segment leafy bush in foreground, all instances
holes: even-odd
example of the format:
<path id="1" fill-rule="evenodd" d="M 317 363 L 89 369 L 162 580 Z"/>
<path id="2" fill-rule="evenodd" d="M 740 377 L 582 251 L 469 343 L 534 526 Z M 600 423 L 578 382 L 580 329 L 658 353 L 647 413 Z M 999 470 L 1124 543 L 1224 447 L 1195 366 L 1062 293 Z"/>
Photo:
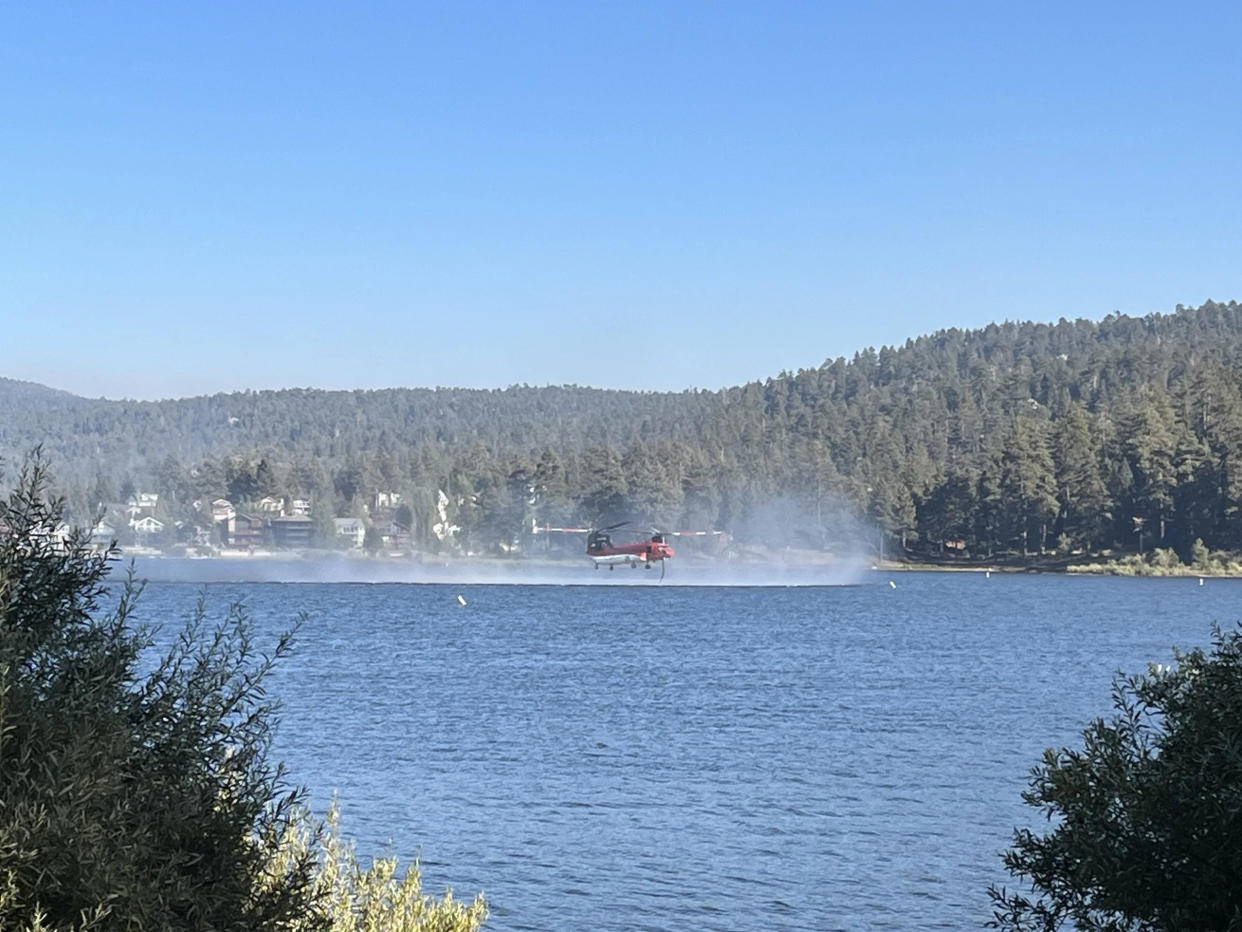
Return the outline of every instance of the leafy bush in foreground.
<path id="1" fill-rule="evenodd" d="M 1152 666 L 1146 675 L 1119 678 L 1114 687 L 1115 714 L 1110 720 L 1096 719 L 1085 730 L 1082 750 L 1048 750 L 1034 773 L 1024 800 L 1056 823 L 1045 835 L 1019 829 L 1004 860 L 1011 874 L 1027 878 L 1035 897 L 992 888 L 997 927 L 1014 930 L 1071 928 L 1085 930 L 1242 930 L 1242 631 L 1216 632 L 1210 654 L 1198 649 L 1177 654 L 1174 667 Z"/>
<path id="2" fill-rule="evenodd" d="M 423 894 L 418 864 L 411 865 L 398 877 L 396 858 L 374 858 L 369 868 L 363 868 L 352 845 L 342 840 L 339 828 L 339 812 L 334 802 L 328 813 L 326 831 L 315 825 L 308 816 L 291 825 L 272 865 L 274 878 L 285 877 L 290 865 L 299 863 L 308 853 L 317 856 L 319 865 L 314 884 L 317 903 L 329 919 L 331 932 L 476 932 L 482 925 L 489 911 L 481 894 L 469 903 L 454 900 L 451 891 L 438 900 Z"/>
<path id="3" fill-rule="evenodd" d="M 384 932 L 474 932 L 487 912 L 481 898 L 469 906 L 422 897 L 416 869 L 397 882 L 394 862 L 378 861 L 365 872 L 337 837 L 334 819 L 326 833 L 305 815 L 300 792 L 286 785 L 282 768 L 267 759 L 274 719 L 263 689 L 264 676 L 290 648 L 287 634 L 267 656 L 252 643 L 246 611 L 233 605 L 222 623 L 210 626 L 203 601 L 163 659 L 150 662 L 151 637 L 130 620 L 141 587 L 127 580 L 114 609 L 101 610 L 112 552 L 93 552 L 84 533 L 63 531 L 61 502 L 47 500 L 47 468 L 37 453 L 24 467 L 14 491 L 0 503 L 0 929 L 22 932 L 141 930 L 210 930 L 214 932 Z"/>
<path id="4" fill-rule="evenodd" d="M 245 612 L 235 606 L 222 624 L 208 630 L 203 606 L 151 673 L 140 674 L 140 656 L 151 647 L 150 636 L 129 621 L 139 587 L 128 581 L 114 610 L 100 611 L 111 553 L 93 553 L 83 533 L 61 530 L 59 502 L 46 500 L 47 468 L 36 455 L 23 469 L 16 488 L 0 508 L 0 749 L 0 928 L 152 929 L 281 930 L 313 914 L 314 857 L 287 860 L 279 883 L 259 885 L 298 802 L 298 793 L 284 785 L 282 770 L 268 761 L 271 719 L 260 682 L 273 663 L 289 649 L 286 635 L 270 656 L 259 655 L 250 639 Z"/>

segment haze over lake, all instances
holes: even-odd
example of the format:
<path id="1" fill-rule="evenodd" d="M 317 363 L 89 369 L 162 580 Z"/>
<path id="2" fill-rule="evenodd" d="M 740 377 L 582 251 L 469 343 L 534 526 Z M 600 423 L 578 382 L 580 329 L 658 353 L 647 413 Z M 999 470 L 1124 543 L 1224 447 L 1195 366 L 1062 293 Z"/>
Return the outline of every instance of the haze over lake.
<path id="1" fill-rule="evenodd" d="M 978 927 L 990 917 L 986 886 L 1007 880 L 999 858 L 1014 825 L 1032 820 L 1019 798 L 1030 768 L 1047 745 L 1075 744 L 1087 719 L 1108 712 L 1112 674 L 1170 660 L 1170 646 L 1206 645 L 1212 621 L 1234 622 L 1242 581 L 963 574 L 865 574 L 856 586 L 701 587 L 235 583 L 205 587 L 216 612 L 243 598 L 266 639 L 306 610 L 298 649 L 269 685 L 284 706 L 276 751 L 321 808 L 338 791 L 345 827 L 364 853 L 421 854 L 427 890 L 485 891 L 492 905 L 491 929 L 920 929 Z M 153 582 L 140 603 L 140 618 L 171 621 L 190 612 L 201 585 Z"/>

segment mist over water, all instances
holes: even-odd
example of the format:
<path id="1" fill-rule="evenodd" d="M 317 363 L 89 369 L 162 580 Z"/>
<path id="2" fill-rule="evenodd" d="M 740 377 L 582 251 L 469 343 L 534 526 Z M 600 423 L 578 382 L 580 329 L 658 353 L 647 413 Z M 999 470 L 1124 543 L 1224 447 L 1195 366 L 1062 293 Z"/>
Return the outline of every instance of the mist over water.
<path id="1" fill-rule="evenodd" d="M 867 564 L 860 556 L 817 563 L 804 560 L 740 561 L 672 558 L 664 569 L 663 578 L 658 564 L 651 568 L 619 566 L 614 570 L 596 567 L 585 557 L 572 561 L 494 561 L 461 559 L 422 562 L 353 558 L 304 559 L 273 557 L 251 557 L 200 559 L 139 557 L 134 562 L 138 576 L 155 582 L 218 583 L 387 583 L 493 585 L 589 586 L 828 586 L 859 584 L 868 570 Z M 118 564 L 116 572 L 122 572 L 129 564 Z"/>

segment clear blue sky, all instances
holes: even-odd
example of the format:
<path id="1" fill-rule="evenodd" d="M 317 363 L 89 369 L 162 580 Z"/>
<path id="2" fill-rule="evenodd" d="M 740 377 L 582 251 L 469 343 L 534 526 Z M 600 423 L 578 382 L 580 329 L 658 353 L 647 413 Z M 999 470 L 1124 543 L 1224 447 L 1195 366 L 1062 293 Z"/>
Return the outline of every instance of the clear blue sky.
<path id="1" fill-rule="evenodd" d="M 253 388 L 571 383 L 644 389 L 719 388 L 947 327 L 977 327 L 994 320 L 1141 314 L 1242 296 L 1242 6 L 1236 3 L 764 2 L 5 4 L 0 18 L 0 373 L 93 396 L 154 398 Z"/>

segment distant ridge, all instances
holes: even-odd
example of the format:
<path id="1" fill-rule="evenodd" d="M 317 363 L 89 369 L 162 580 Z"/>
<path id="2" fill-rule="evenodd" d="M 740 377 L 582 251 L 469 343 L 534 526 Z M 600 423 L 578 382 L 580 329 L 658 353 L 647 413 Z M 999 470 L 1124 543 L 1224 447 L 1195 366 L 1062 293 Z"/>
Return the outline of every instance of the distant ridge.
<path id="1" fill-rule="evenodd" d="M 907 339 L 904 344 L 859 348 L 853 360 L 878 352 L 898 358 L 927 345 L 976 345 L 993 340 L 998 332 L 1020 333 L 1027 345 L 1023 348 L 1035 354 L 1059 348 L 1068 334 L 1089 331 L 1091 342 L 1100 345 L 1126 346 L 1150 339 L 1181 338 L 1189 349 L 1200 343 L 1227 347 L 1242 338 L 1242 307 L 1233 301 L 1225 303 L 1209 301 L 1199 308 L 1178 307 L 1173 314 L 1152 313 L 1139 318 L 1113 312 L 1098 321 L 1083 319 L 1046 322 L 1006 320 L 971 329 L 947 328 Z M 728 395 L 746 387 L 796 376 L 787 371 L 759 380 L 718 390 L 688 389 L 677 391 L 598 388 L 573 384 L 533 386 L 524 384 L 502 388 L 428 387 L 394 387 L 367 389 L 324 389 L 309 387 L 234 391 L 152 400 L 84 396 L 32 382 L 0 377 L 0 402 L 34 402 L 55 400 L 117 407 L 197 405 L 210 401 L 231 400 L 241 403 L 258 397 L 267 400 L 317 398 L 335 400 L 365 398 L 480 397 L 538 393 L 603 397 L 678 397 L 688 395 Z M 845 359 L 826 359 L 819 370 Z M 799 374 L 818 370 L 799 369 Z"/>
<path id="2" fill-rule="evenodd" d="M 24 403 L 46 401 L 64 401 L 81 400 L 80 397 L 70 392 L 52 388 L 35 382 L 17 380 L 0 377 L 0 399 L 12 403 Z"/>
<path id="3" fill-rule="evenodd" d="M 529 519 L 580 527 L 609 514 L 662 527 L 715 528 L 784 546 L 790 539 L 821 548 L 844 525 L 833 504 L 884 528 L 898 548 L 929 541 L 953 553 L 1124 546 L 1242 547 L 1242 305 L 1212 302 L 1139 318 L 1113 313 L 1097 321 L 1001 322 L 966 331 L 952 328 L 718 391 L 650 392 L 555 386 L 496 389 L 423 388 L 341 391 L 294 388 L 146 402 L 85 399 L 29 383 L 0 379 L 0 455 L 9 462 L 41 443 L 65 489 L 81 489 L 84 508 L 132 487 L 151 489 L 182 504 L 222 496 L 247 502 L 257 492 L 331 502 L 329 516 L 359 516 L 366 496 L 385 489 L 410 494 L 420 529 L 447 522 L 431 515 L 443 495 L 465 533 L 496 544 Z M 169 512 L 167 519 L 191 521 L 193 514 Z"/>
<path id="4" fill-rule="evenodd" d="M 907 339 L 903 344 L 861 347 L 853 358 L 872 353 L 901 354 L 931 344 L 986 342 L 1001 330 L 1021 333 L 1037 341 L 1027 348 L 1037 353 L 1062 340 L 1067 331 L 1088 329 L 1097 344 L 1122 346 L 1149 339 L 1176 338 L 1186 340 L 1188 346 L 1217 339 L 1227 346 L 1242 338 L 1242 307 L 1236 301 L 1223 302 L 1208 301 L 1200 308 L 1177 307 L 1174 313 L 1152 313 L 1139 318 L 1114 312 L 1098 320 L 1082 318 L 1052 322 L 1004 320 L 969 329 L 949 327 Z M 220 399 L 319 397 L 333 399 L 362 396 L 447 395 L 499 395 L 548 391 L 595 394 L 601 396 L 674 396 L 729 393 L 751 385 L 792 377 L 795 373 L 785 371 L 741 385 L 725 387 L 719 390 L 689 389 L 666 391 L 639 389 L 607 389 L 574 384 L 532 386 L 526 384 L 497 388 L 473 388 L 450 386 L 385 387 L 366 389 L 324 389 L 306 386 L 275 389 L 248 389 L 152 400 L 84 396 L 32 382 L 0 377 L 0 401 L 34 401 L 54 399 L 131 407 L 139 405 L 166 406 Z M 829 357 L 818 369 L 824 368 L 837 361 Z M 1041 346 L 1039 340 L 1050 340 L 1049 346 Z"/>

